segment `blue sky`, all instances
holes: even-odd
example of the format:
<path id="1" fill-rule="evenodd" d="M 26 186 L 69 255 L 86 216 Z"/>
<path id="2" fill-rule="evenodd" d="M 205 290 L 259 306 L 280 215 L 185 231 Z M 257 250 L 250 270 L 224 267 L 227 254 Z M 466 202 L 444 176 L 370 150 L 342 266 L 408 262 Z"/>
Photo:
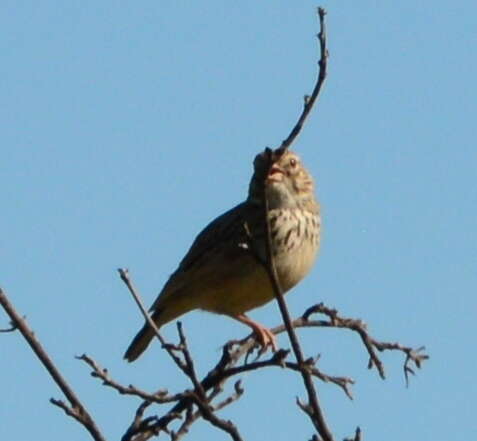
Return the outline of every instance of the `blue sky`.
<path id="1" fill-rule="evenodd" d="M 1 158 L 0 282 L 90 410 L 109 439 L 118 439 L 128 425 L 138 402 L 100 386 L 73 356 L 85 352 L 107 367 L 116 380 L 151 389 L 167 386 L 173 393 L 187 384 L 155 344 L 139 362 L 128 366 L 120 357 L 143 320 L 116 273 L 116 267 L 128 267 L 147 304 L 151 303 L 201 227 L 245 197 L 254 155 L 266 146 L 276 146 L 288 134 L 314 81 L 318 56 L 315 34 L 318 30 L 314 1 L 187 2 L 183 1 L 2 1 L 0 17 L 2 73 L 0 83 Z M 352 376 L 357 382 L 352 403 L 335 386 L 317 383 L 323 406 L 337 441 L 362 426 L 364 439 L 393 441 L 471 439 L 477 432 L 476 418 L 470 402 L 477 392 L 475 369 L 477 259 L 476 120 L 477 35 L 475 2 L 414 1 L 382 2 L 328 1 L 329 76 L 319 103 L 294 147 L 315 177 L 323 212 L 324 231 L 320 257 L 310 276 L 286 298 L 294 315 L 320 300 L 339 309 L 343 315 L 363 318 L 376 338 L 427 348 L 432 358 L 405 389 L 401 355 L 396 353 L 382 354 L 389 378 L 383 382 L 374 371 L 368 371 L 366 354 L 355 335 L 337 330 L 307 330 L 299 332 L 308 355 L 321 354 L 320 367 L 329 374 Z M 88 439 L 85 430 L 48 403 L 48 398 L 62 396 L 18 334 L 0 335 L 1 380 L 0 438 L 12 441 L 66 439 L 73 441 Z M 305 396 L 298 375 L 272 370 L 244 376 L 245 396 L 220 414 L 237 422 L 246 440 L 310 439 L 313 428 L 295 406 L 295 396 Z M 195 312 L 182 318 L 200 373 L 205 373 L 219 356 L 223 341 L 244 336 L 249 331 L 229 319 Z M 226 436 L 201 422 L 192 428 L 189 439 L 226 440 Z M 280 318 L 274 303 L 251 313 L 252 317 L 272 327 Z M 175 336 L 174 325 L 163 328 L 168 339 Z M 0 327 L 9 323 L 0 312 Z"/>

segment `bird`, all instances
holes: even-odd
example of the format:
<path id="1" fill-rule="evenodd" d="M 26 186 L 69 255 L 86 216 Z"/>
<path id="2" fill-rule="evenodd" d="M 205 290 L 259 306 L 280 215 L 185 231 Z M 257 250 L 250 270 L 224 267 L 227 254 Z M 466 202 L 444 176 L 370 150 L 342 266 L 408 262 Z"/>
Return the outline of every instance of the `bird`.
<path id="1" fill-rule="evenodd" d="M 277 350 L 276 337 L 269 329 L 248 317 L 247 312 L 265 304 L 275 298 L 272 284 L 264 263 L 266 259 L 266 232 L 264 195 L 268 202 L 267 216 L 270 230 L 271 250 L 282 292 L 287 292 L 303 279 L 312 267 L 319 248 L 321 226 L 320 207 L 315 197 L 313 178 L 304 166 L 299 156 L 291 150 L 281 149 L 272 150 L 267 148 L 256 156 L 253 163 L 254 169 L 246 200 L 218 217 L 200 232 L 176 270 L 170 277 L 150 309 L 151 318 L 158 328 L 190 311 L 197 309 L 228 316 L 250 327 L 255 335 L 258 343 L 265 349 L 270 346 L 273 351 Z M 136 360 L 146 349 L 155 335 L 154 331 L 146 321 L 123 356 L 129 362 Z"/>

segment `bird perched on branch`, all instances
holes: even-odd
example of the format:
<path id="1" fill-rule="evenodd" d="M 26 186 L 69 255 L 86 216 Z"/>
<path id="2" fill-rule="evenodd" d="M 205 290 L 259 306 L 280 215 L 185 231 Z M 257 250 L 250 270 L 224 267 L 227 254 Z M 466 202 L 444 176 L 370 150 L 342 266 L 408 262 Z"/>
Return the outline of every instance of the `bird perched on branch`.
<path id="1" fill-rule="evenodd" d="M 286 292 L 298 283 L 309 271 L 315 259 L 320 240 L 320 219 L 319 206 L 315 198 L 313 179 L 296 154 L 282 148 L 274 151 L 267 149 L 256 156 L 247 199 L 211 222 L 197 237 L 176 270 L 170 277 L 150 309 L 152 319 L 158 328 L 191 310 L 200 309 L 229 316 L 249 326 L 263 347 L 271 346 L 273 350 L 277 349 L 275 336 L 271 331 L 248 317 L 245 313 L 274 299 L 274 294 L 269 276 L 264 266 L 266 259 L 266 228 L 264 210 L 264 193 L 268 203 L 268 218 L 271 240 L 271 249 L 282 291 Z M 124 356 L 130 362 L 136 360 L 145 350 L 154 336 L 154 330 L 146 323 L 131 343 Z"/>

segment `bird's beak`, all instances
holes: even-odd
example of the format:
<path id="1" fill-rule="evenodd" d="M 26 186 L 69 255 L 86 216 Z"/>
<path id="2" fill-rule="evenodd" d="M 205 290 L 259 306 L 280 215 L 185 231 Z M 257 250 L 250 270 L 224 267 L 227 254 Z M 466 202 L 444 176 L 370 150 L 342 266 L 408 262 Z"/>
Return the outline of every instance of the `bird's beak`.
<path id="1" fill-rule="evenodd" d="M 271 168 L 267 177 L 266 181 L 269 182 L 281 182 L 283 179 L 284 173 L 285 175 L 284 170 L 283 170 L 275 164 L 271 167 Z"/>

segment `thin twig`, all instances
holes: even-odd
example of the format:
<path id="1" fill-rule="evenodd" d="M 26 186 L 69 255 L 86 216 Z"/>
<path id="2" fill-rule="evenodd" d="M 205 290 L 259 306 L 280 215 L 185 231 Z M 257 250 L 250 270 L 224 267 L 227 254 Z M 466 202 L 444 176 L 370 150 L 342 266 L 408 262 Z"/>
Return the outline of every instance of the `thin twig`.
<path id="1" fill-rule="evenodd" d="M 250 351 L 256 343 L 255 338 L 249 338 L 238 344 L 231 342 L 225 346 L 221 359 L 217 364 L 202 380 L 200 384 L 205 393 L 212 388 L 218 393 L 225 381 L 233 375 L 268 366 L 281 366 L 298 371 L 302 374 L 309 397 L 309 403 L 299 403 L 300 407 L 311 417 L 320 436 L 314 435 L 312 439 L 322 441 L 331 441 L 333 438 L 324 420 L 313 385 L 312 376 L 337 385 L 351 398 L 349 386 L 354 383 L 352 379 L 345 377 L 335 377 L 324 374 L 315 366 L 316 360 L 311 359 L 305 360 L 298 343 L 293 328 L 318 326 L 347 328 L 357 332 L 361 337 L 375 366 L 381 374 L 382 365 L 374 350 L 385 350 L 379 348 L 379 343 L 371 338 L 360 321 L 338 321 L 335 316 L 329 320 L 311 320 L 307 317 L 298 318 L 292 322 L 284 303 L 271 256 L 268 249 L 269 270 L 277 297 L 285 324 L 273 329 L 275 333 L 287 330 L 298 363 L 292 363 L 285 360 L 286 354 L 279 352 L 269 360 L 235 366 L 239 359 Z M 167 427 L 170 422 L 186 411 L 186 419 L 177 433 L 172 433 L 171 438 L 175 440 L 184 435 L 195 420 L 200 417 L 200 411 L 193 412 L 190 405 L 190 399 L 184 397 L 161 418 L 144 420 L 142 425 L 136 425 L 136 430 L 123 438 L 125 440 L 143 441 L 162 431 L 168 431 Z M 270 155 L 281 155 L 294 141 L 299 134 L 317 99 L 326 77 L 328 53 L 326 45 L 326 35 L 324 19 L 325 11 L 319 7 L 320 32 L 318 36 L 321 54 L 318 77 L 311 96 L 305 98 L 304 108 L 296 124 L 289 135 L 275 151 L 268 149 Z M 414 352 L 409 352 L 406 347 L 388 347 L 392 349 L 403 350 L 407 355 L 405 366 L 405 373 L 413 373 L 412 369 L 407 366 L 408 362 L 413 361 L 418 364 L 425 356 L 416 357 Z M 210 410 L 214 419 L 213 411 L 218 409 L 220 405 L 210 406 L 211 394 L 208 394 L 208 403 L 201 400 L 195 404 L 204 410 L 206 418 Z M 355 441 L 359 440 L 360 434 L 359 429 L 355 435 Z M 194 401 L 198 401 L 198 396 L 194 395 Z M 182 349 L 181 345 L 174 350 Z M 228 403 L 227 399 L 222 403 Z"/>
<path id="2" fill-rule="evenodd" d="M 297 122 L 286 139 L 282 143 L 278 150 L 283 151 L 289 148 L 301 131 L 306 120 L 310 113 L 321 90 L 327 75 L 327 61 L 329 54 L 327 47 L 326 38 L 325 16 L 326 12 L 323 8 L 319 7 L 317 11 L 318 11 L 320 26 L 320 31 L 317 36 L 320 44 L 320 52 L 321 56 L 319 62 L 319 68 L 317 80 L 311 96 L 305 96 L 303 110 Z"/>
<path id="3" fill-rule="evenodd" d="M 207 400 L 205 392 L 202 386 L 197 377 L 194 364 L 192 357 L 188 348 L 187 341 L 183 330 L 182 323 L 178 320 L 177 325 L 180 341 L 181 350 L 183 354 L 187 368 L 187 375 L 190 379 L 192 383 L 199 398 L 203 401 Z"/>
<path id="4" fill-rule="evenodd" d="M 153 393 L 149 393 L 137 388 L 132 385 L 124 386 L 112 379 L 107 369 L 103 368 L 94 360 L 85 354 L 75 357 L 84 362 L 92 369 L 91 376 L 102 380 L 103 384 L 114 389 L 122 395 L 129 395 L 138 397 L 150 403 L 162 404 L 167 403 L 176 402 L 183 398 L 185 394 L 181 393 L 173 395 L 169 395 L 167 390 L 162 389 Z"/>
<path id="5" fill-rule="evenodd" d="M 204 388 L 203 382 L 199 382 L 195 369 L 193 359 L 188 348 L 187 341 L 181 323 L 177 321 L 177 326 L 179 337 L 179 345 L 174 345 L 165 341 L 154 322 L 146 310 L 138 292 L 133 283 L 127 269 L 118 269 L 121 279 L 126 285 L 147 322 L 151 327 L 164 348 L 184 374 L 188 377 L 194 386 L 194 390 L 171 396 L 163 396 L 152 395 L 131 386 L 125 387 L 113 381 L 108 375 L 106 370 L 101 369 L 93 360 L 85 356 L 79 357 L 93 368 L 93 375 L 102 379 L 105 384 L 116 389 L 120 393 L 139 396 L 148 401 L 159 403 L 179 401 L 167 415 L 165 420 L 149 419 L 138 424 L 134 422 L 130 426 L 122 439 L 126 440 L 135 439 L 139 440 L 146 439 L 162 431 L 168 431 L 167 426 L 169 422 L 176 418 L 185 410 L 189 410 L 192 402 L 199 408 L 202 417 L 218 428 L 228 433 L 236 441 L 241 440 L 238 430 L 232 422 L 223 420 L 214 414 L 215 409 L 209 404 L 215 396 L 214 392 L 207 397 L 206 392 L 209 388 Z M 175 352 L 180 352 L 184 359 L 183 361 Z M 214 387 L 219 384 L 215 382 Z M 139 437 L 135 437 L 139 432 Z M 190 426 L 186 425 L 183 429 Z"/>
<path id="6" fill-rule="evenodd" d="M 170 435 L 171 437 L 171 441 L 178 441 L 184 436 L 188 433 L 190 427 L 195 421 L 201 417 L 201 415 L 200 411 L 191 412 L 193 411 L 189 412 L 188 413 L 188 414 L 183 422 L 177 431 L 171 431 Z"/>
<path id="7" fill-rule="evenodd" d="M 236 364 L 256 343 L 255 337 L 251 336 L 238 342 L 233 340 L 224 345 L 222 355 L 215 367 L 204 377 L 200 383 L 206 392 L 222 384 L 229 378 L 248 372 L 266 367 L 281 366 L 291 370 L 299 371 L 298 363 L 286 362 L 288 351 L 281 349 L 274 354 L 269 359 L 236 366 Z M 370 342 L 371 347 L 377 358 L 376 350 L 395 350 L 405 353 L 407 362 L 420 363 L 429 357 L 419 351 L 423 348 L 415 349 L 396 343 L 389 343 L 378 341 L 369 334 L 364 323 L 358 319 L 352 319 L 340 316 L 336 310 L 320 303 L 307 309 L 302 316 L 293 320 L 291 325 L 295 328 L 330 327 L 346 329 L 356 332 L 358 327 L 366 336 L 366 340 Z M 123 440 L 146 440 L 160 431 L 166 431 L 169 423 L 180 416 L 182 412 L 190 406 L 190 401 L 189 397 L 184 397 L 165 414 L 159 418 L 151 418 L 140 425 L 136 424 L 123 438 Z M 330 376 L 322 372 L 315 366 L 316 360 L 310 359 L 304 361 L 311 375 L 323 381 L 332 383 L 340 387 L 348 397 L 352 399 L 350 387 L 353 383 L 353 379 L 346 377 Z M 286 327 L 282 324 L 271 329 L 274 334 L 279 334 L 286 331 Z M 328 320 L 313 320 L 310 315 L 320 313 L 327 316 Z M 188 430 L 189 424 L 185 424 L 184 430 Z"/>
<path id="8" fill-rule="evenodd" d="M 214 413 L 214 409 L 209 405 L 201 399 L 196 394 L 192 393 L 191 397 L 194 403 L 199 409 L 203 418 L 208 421 L 214 426 L 224 431 L 229 434 L 231 438 L 235 441 L 243 441 L 243 440 L 236 426 L 229 420 L 225 420 L 220 418 Z"/>
<path id="9" fill-rule="evenodd" d="M 13 324 L 20 332 L 31 348 L 48 372 L 52 378 L 68 400 L 69 406 L 60 400 L 50 399 L 51 403 L 61 408 L 70 416 L 80 422 L 96 441 L 106 441 L 93 419 L 57 368 L 32 331 L 29 327 L 24 318 L 21 317 L 10 302 L 4 292 L 0 288 L 0 303 L 9 316 Z"/>
<path id="10" fill-rule="evenodd" d="M 365 323 L 361 320 L 342 317 L 338 314 L 337 310 L 326 306 L 322 302 L 307 309 L 301 318 L 294 321 L 294 326 L 299 327 L 303 326 L 310 327 L 333 327 L 350 329 L 359 335 L 368 353 L 369 357 L 368 368 L 376 367 L 381 378 L 385 380 L 385 370 L 382 362 L 377 355 L 376 350 L 382 352 L 386 350 L 395 350 L 403 352 L 406 356 L 403 368 L 407 386 L 409 383 L 409 374 L 415 375 L 414 370 L 408 365 L 412 362 L 417 368 L 421 368 L 422 362 L 430 358 L 428 354 L 423 353 L 424 347 L 420 347 L 416 349 L 397 343 L 382 342 L 375 339 L 369 334 Z M 310 320 L 309 317 L 316 313 L 325 314 L 329 319 L 329 321 L 321 320 Z"/>
<path id="11" fill-rule="evenodd" d="M 272 283 L 273 291 L 279 307 L 287 332 L 308 396 L 309 404 L 305 405 L 298 402 L 299 406 L 308 414 L 317 431 L 324 441 L 333 441 L 333 436 L 327 424 L 320 406 L 317 394 L 309 367 L 305 364 L 302 350 L 292 324 L 291 318 L 285 302 L 277 271 L 273 257 L 271 231 L 268 214 L 269 208 L 265 190 L 265 181 L 263 187 L 264 214 L 266 229 L 266 268 Z M 320 21 L 320 31 L 318 38 L 320 43 L 321 57 L 319 64 L 320 68 L 317 81 L 311 97 L 306 99 L 303 111 L 297 123 L 288 137 L 279 148 L 274 151 L 267 149 L 269 170 L 270 170 L 277 156 L 281 156 L 285 150 L 289 147 L 296 138 L 300 131 L 315 102 L 322 85 L 326 76 L 327 57 L 326 38 L 324 23 L 325 10 L 322 8 L 318 8 L 318 13 Z"/>
<path id="12" fill-rule="evenodd" d="M 118 271 L 121 279 L 125 284 L 133 297 L 142 314 L 146 321 L 149 325 L 154 331 L 155 335 L 160 341 L 162 346 L 168 353 L 178 367 L 187 375 L 187 367 L 185 363 L 174 353 L 174 348 L 166 342 L 160 333 L 159 330 L 144 306 L 144 305 L 138 292 L 129 276 L 129 272 L 127 269 L 119 268 Z"/>
<path id="13" fill-rule="evenodd" d="M 317 395 L 309 369 L 304 362 L 304 357 L 297 337 L 291 322 L 291 318 L 284 300 L 276 268 L 271 250 L 271 230 L 268 218 L 268 202 L 265 197 L 265 207 L 264 211 L 266 218 L 266 234 L 267 238 L 266 245 L 267 263 L 266 267 L 270 277 L 275 297 L 277 301 L 287 332 L 296 359 L 306 388 L 310 404 L 306 406 L 297 401 L 298 405 L 308 414 L 316 429 L 324 441 L 333 441 L 333 437 L 324 417 Z"/>
<path id="14" fill-rule="evenodd" d="M 171 431 L 169 435 L 170 435 L 170 437 L 171 441 L 179 441 L 183 437 L 188 434 L 189 430 L 193 423 L 199 419 L 201 415 L 199 411 L 194 411 L 196 412 L 190 414 L 192 415 L 184 420 L 177 431 Z"/>
<path id="15" fill-rule="evenodd" d="M 243 395 L 244 391 L 241 384 L 241 380 L 239 380 L 235 382 L 234 387 L 234 393 L 229 396 L 214 406 L 214 411 L 220 410 L 236 401 Z"/>
<path id="16" fill-rule="evenodd" d="M 141 428 L 147 426 L 154 421 L 157 421 L 157 417 L 154 416 L 143 419 L 142 418 L 146 410 L 152 403 L 149 401 L 145 401 L 137 408 L 133 421 L 127 430 L 122 439 L 129 439 L 136 433 L 141 432 Z"/>

